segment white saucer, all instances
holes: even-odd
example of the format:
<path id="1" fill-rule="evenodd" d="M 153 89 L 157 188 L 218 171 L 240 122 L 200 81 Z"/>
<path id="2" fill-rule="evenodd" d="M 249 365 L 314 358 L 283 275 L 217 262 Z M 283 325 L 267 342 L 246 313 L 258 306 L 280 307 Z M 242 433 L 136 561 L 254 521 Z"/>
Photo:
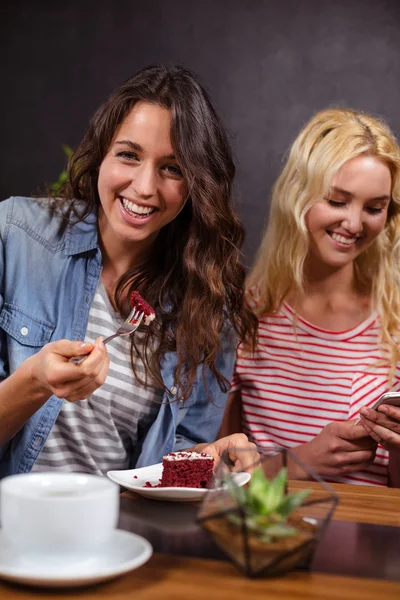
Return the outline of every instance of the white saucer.
<path id="1" fill-rule="evenodd" d="M 0 578 L 19 583 L 45 587 L 74 587 L 93 584 L 110 579 L 134 569 L 140 566 L 148 560 L 152 554 L 152 546 L 147 540 L 140 536 L 132 533 L 120 530 L 115 530 L 109 543 L 99 554 L 86 560 L 56 565 L 43 564 L 43 560 L 34 561 L 17 554 L 11 547 L 0 529 Z"/>
<path id="2" fill-rule="evenodd" d="M 143 496 L 157 500 L 174 501 L 179 502 L 200 501 L 209 490 L 208 489 L 181 487 L 144 487 L 147 482 L 153 485 L 157 485 L 160 480 L 162 472 L 162 463 L 136 469 L 108 471 L 107 475 L 110 479 L 122 486 Z M 252 476 L 246 472 L 238 472 L 232 473 L 232 477 L 237 485 L 241 486 L 247 483 Z"/>

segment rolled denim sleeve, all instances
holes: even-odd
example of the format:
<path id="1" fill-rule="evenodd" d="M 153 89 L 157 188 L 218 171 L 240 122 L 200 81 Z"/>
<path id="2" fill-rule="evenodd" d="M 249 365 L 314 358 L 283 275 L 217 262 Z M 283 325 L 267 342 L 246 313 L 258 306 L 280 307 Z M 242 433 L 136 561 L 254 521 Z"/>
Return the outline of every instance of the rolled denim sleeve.
<path id="1" fill-rule="evenodd" d="M 193 393 L 195 401 L 179 408 L 178 422 L 176 430 L 174 450 L 179 451 L 199 443 L 215 441 L 221 424 L 229 391 L 222 392 L 216 379 L 210 372 L 206 373 L 206 382 L 203 378 L 201 365 L 198 370 L 197 382 Z M 232 330 L 225 332 L 221 340 L 222 348 L 216 363 L 217 368 L 226 378 L 230 382 L 232 377 L 236 352 L 236 337 Z"/>

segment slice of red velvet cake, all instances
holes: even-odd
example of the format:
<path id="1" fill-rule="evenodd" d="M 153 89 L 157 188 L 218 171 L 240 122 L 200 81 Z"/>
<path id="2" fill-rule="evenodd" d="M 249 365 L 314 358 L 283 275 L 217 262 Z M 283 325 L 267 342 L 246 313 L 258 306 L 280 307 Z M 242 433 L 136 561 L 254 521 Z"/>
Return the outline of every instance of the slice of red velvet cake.
<path id="1" fill-rule="evenodd" d="M 202 488 L 207 488 L 212 481 L 213 475 L 214 458 L 210 455 L 203 453 L 184 451 L 179 452 L 172 452 L 164 456 L 162 462 L 163 468 L 160 487 L 179 487 Z"/>
<path id="2" fill-rule="evenodd" d="M 132 308 L 135 308 L 139 311 L 144 313 L 143 324 L 147 325 L 151 324 L 149 323 L 154 320 L 156 315 L 154 310 L 141 296 L 138 291 L 133 291 L 130 296 L 130 303 Z"/>

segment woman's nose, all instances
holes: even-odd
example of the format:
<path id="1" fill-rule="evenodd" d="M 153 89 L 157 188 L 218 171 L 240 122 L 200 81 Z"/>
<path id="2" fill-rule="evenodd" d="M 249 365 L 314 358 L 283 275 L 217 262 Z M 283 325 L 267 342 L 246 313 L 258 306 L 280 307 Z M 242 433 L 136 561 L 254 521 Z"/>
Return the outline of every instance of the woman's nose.
<path id="1" fill-rule="evenodd" d="M 343 227 L 348 230 L 351 234 L 355 235 L 361 233 L 363 229 L 363 213 L 361 209 L 356 208 L 354 209 L 350 209 L 343 221 Z"/>
<path id="2" fill-rule="evenodd" d="M 157 188 L 157 175 L 153 165 L 149 164 L 142 164 L 137 167 L 134 172 L 134 175 L 132 179 L 132 184 L 137 196 L 144 199 L 148 199 L 154 196 L 156 192 Z"/>

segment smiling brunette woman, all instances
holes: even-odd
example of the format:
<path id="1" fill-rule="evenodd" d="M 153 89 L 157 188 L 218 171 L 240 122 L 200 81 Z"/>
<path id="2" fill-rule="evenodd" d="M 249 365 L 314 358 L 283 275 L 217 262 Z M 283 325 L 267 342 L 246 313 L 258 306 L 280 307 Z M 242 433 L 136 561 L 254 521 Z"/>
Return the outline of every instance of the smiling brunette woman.
<path id="1" fill-rule="evenodd" d="M 61 197 L 50 201 L 14 197 L 0 204 L 0 444 L 0 475 L 37 470 L 81 471 L 101 474 L 110 469 L 132 468 L 160 462 L 164 453 L 185 448 L 205 449 L 216 457 L 229 445 L 232 461 L 236 461 L 235 449 L 244 445 L 253 449 L 243 434 L 214 443 L 221 419 L 232 372 L 236 339 L 254 341 L 256 318 L 243 304 L 244 271 L 239 259 L 244 231 L 232 206 L 231 189 L 235 170 L 225 133 L 205 91 L 188 70 L 158 66 L 144 69 L 117 89 L 98 110 L 69 164 L 69 181 Z M 134 336 L 115 339 L 106 349 L 101 339 L 114 332 L 129 312 L 129 296 L 136 289 L 156 311 L 155 325 L 141 327 Z M 74 364 L 70 358 L 90 353 L 81 364 Z"/>
<path id="2" fill-rule="evenodd" d="M 239 350 L 229 407 L 221 434 L 244 429 L 259 446 L 279 444 L 289 447 L 316 472 L 327 478 L 350 483 L 385 485 L 399 485 L 400 409 L 383 405 L 378 412 L 369 408 L 387 389 L 400 390 L 399 349 L 400 321 L 400 150 L 389 128 L 377 119 L 344 108 L 321 111 L 305 126 L 292 146 L 287 162 L 274 188 L 269 224 L 248 283 L 249 302 L 259 316 L 259 341 L 254 355 L 243 346 Z M 361 409 L 361 424 L 356 423 Z"/>

